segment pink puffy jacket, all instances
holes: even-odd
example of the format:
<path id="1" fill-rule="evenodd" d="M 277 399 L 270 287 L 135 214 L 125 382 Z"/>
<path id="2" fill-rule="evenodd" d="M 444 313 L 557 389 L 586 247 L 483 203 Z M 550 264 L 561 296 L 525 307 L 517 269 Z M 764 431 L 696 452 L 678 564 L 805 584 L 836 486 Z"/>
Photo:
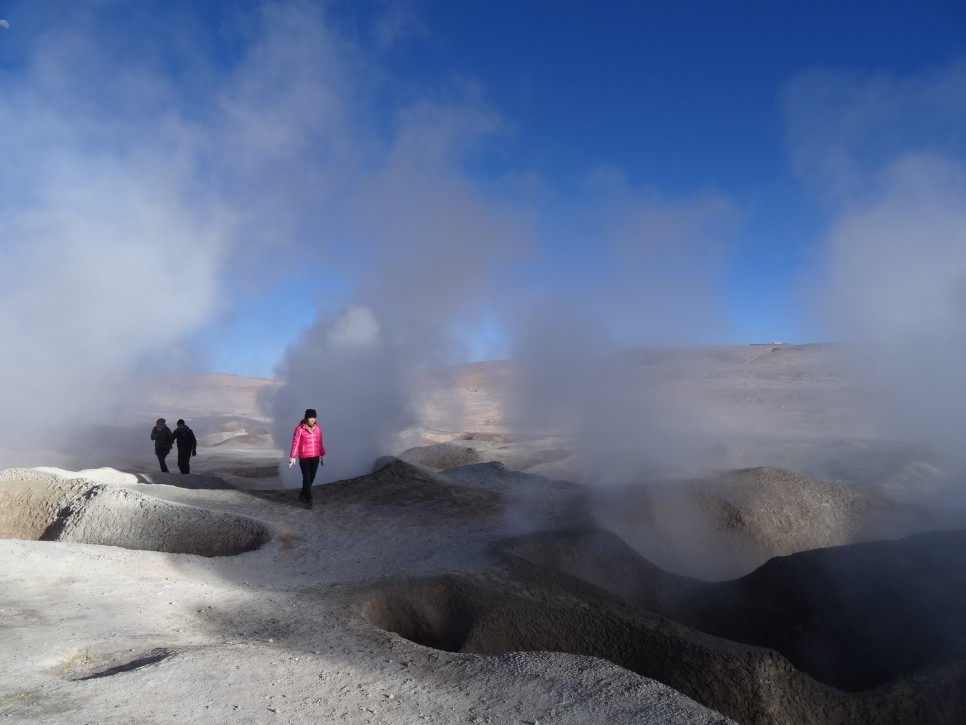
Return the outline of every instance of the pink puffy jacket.
<path id="1" fill-rule="evenodd" d="M 325 456 L 325 449 L 323 443 L 321 426 L 317 423 L 311 430 L 303 420 L 296 428 L 294 432 L 290 454 L 290 458 L 309 458 Z"/>

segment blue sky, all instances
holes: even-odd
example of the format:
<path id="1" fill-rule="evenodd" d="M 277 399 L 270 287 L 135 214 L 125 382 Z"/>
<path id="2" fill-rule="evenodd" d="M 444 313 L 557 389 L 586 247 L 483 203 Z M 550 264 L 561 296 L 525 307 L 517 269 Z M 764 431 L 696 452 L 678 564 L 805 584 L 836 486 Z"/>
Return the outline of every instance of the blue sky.
<path id="1" fill-rule="evenodd" d="M 530 327 L 561 316 L 574 323 L 577 336 L 610 345 L 820 341 L 874 328 L 898 272 L 884 268 L 876 284 L 854 285 L 863 272 L 849 250 L 863 211 L 903 198 L 896 190 L 911 180 L 960 178 L 966 155 L 966 8 L 960 0 L 917 2 L 583 2 L 402 0 L 311 2 L 49 2 L 0 0 L 0 126 L 0 197 L 3 306 L 29 311 L 3 319 L 3 335 L 43 349 L 52 341 L 79 346 L 82 369 L 175 367 L 271 376 L 289 348 L 304 344 L 311 324 L 357 305 L 372 311 L 387 339 L 443 362 L 509 356 Z M 953 236 L 936 249 L 958 249 L 959 216 L 935 234 Z M 919 244 L 914 234 L 894 242 L 902 249 Z"/>

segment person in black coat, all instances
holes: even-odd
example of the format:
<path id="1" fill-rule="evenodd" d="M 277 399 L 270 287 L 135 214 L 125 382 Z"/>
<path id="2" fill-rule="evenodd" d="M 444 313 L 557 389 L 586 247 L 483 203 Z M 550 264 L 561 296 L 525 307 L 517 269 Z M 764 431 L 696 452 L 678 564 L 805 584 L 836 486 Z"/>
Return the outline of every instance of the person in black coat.
<path id="1" fill-rule="evenodd" d="M 184 419 L 179 419 L 175 430 L 172 435 L 177 445 L 178 451 L 178 466 L 181 474 L 190 474 L 190 457 L 197 455 L 196 447 L 197 443 L 196 438 L 193 432 L 185 423 Z"/>
<path id="2" fill-rule="evenodd" d="M 173 435 L 171 430 L 166 426 L 166 422 L 164 418 L 158 418 L 151 434 L 151 438 L 155 443 L 155 452 L 159 462 L 161 472 L 169 472 L 165 461 L 166 456 L 170 453 L 173 443 Z"/>

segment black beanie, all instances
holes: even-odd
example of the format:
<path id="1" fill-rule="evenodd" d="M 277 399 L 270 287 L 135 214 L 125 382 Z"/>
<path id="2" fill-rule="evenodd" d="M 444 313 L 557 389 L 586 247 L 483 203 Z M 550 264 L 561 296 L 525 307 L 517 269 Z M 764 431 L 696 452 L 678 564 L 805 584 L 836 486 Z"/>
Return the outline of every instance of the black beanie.
<path id="1" fill-rule="evenodd" d="M 315 418 L 317 418 L 317 414 L 315 409 L 310 408 L 305 411 L 304 419 Z"/>
<path id="2" fill-rule="evenodd" d="M 164 418 L 158 418 L 156 422 L 157 425 L 164 425 L 166 422 Z"/>
<path id="3" fill-rule="evenodd" d="M 177 421 L 177 425 L 181 425 L 185 424 L 185 423 L 184 419 L 180 419 Z"/>

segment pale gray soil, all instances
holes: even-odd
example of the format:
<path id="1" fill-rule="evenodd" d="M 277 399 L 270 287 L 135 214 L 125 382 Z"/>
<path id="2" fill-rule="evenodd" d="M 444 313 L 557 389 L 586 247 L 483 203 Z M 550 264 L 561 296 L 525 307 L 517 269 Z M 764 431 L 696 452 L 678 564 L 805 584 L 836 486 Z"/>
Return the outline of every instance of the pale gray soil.
<path id="1" fill-rule="evenodd" d="M 510 365 L 485 362 L 460 368 L 454 384 L 425 390 L 421 421 L 370 475 L 315 487 L 313 510 L 303 508 L 278 476 L 281 459 L 255 397 L 274 382 L 226 376 L 170 376 L 155 387 L 132 381 L 126 407 L 67 450 L 0 450 L 0 655 L 0 714 L 7 722 L 106 723 L 214 722 L 489 723 L 958 723 L 966 719 L 965 594 L 954 572 L 965 563 L 943 553 L 966 550 L 954 471 L 922 443 L 888 440 L 857 413 L 853 387 L 839 372 L 833 350 L 823 346 L 749 346 L 635 353 L 641 371 L 701 424 L 702 452 L 692 465 L 648 468 L 636 480 L 604 481 L 587 467 L 573 436 L 510 427 Z M 178 411 L 200 436 L 191 476 L 159 473 L 146 435 L 159 411 Z"/>
<path id="2" fill-rule="evenodd" d="M 336 483 L 317 493 L 313 511 L 296 506 L 291 492 L 259 498 L 247 492 L 150 484 L 109 485 L 121 502 L 133 497 L 152 509 L 145 520 L 177 527 L 184 509 L 231 519 L 246 532 L 255 521 L 272 535 L 262 548 L 233 556 L 198 556 L 56 541 L 0 541 L 3 651 L 0 675 L 0 713 L 12 722 L 354 722 L 358 723 L 545 722 L 595 723 L 600 721 L 710 723 L 726 721 L 670 688 L 598 659 L 548 653 L 492 657 L 444 652 L 418 645 L 372 624 L 358 593 L 388 577 L 484 572 L 494 564 L 487 545 L 502 536 L 502 502 L 488 493 L 448 491 L 408 474 L 380 492 L 364 480 L 342 492 Z M 43 488 L 85 490 L 89 483 L 51 481 L 46 474 L 14 469 L 4 472 L 5 512 L 21 508 L 29 520 L 35 503 L 16 496 Z M 123 522 L 130 515 L 123 505 L 115 519 L 102 518 L 107 534 L 145 532 L 137 548 L 158 543 L 150 530 Z M 173 541 L 169 549 L 188 549 L 197 539 L 189 530 L 184 541 Z M 27 527 L 8 520 L 6 532 L 27 533 Z M 86 533 L 106 543 L 104 533 L 87 526 Z M 224 544 L 226 537 L 212 526 L 211 537 Z"/>

